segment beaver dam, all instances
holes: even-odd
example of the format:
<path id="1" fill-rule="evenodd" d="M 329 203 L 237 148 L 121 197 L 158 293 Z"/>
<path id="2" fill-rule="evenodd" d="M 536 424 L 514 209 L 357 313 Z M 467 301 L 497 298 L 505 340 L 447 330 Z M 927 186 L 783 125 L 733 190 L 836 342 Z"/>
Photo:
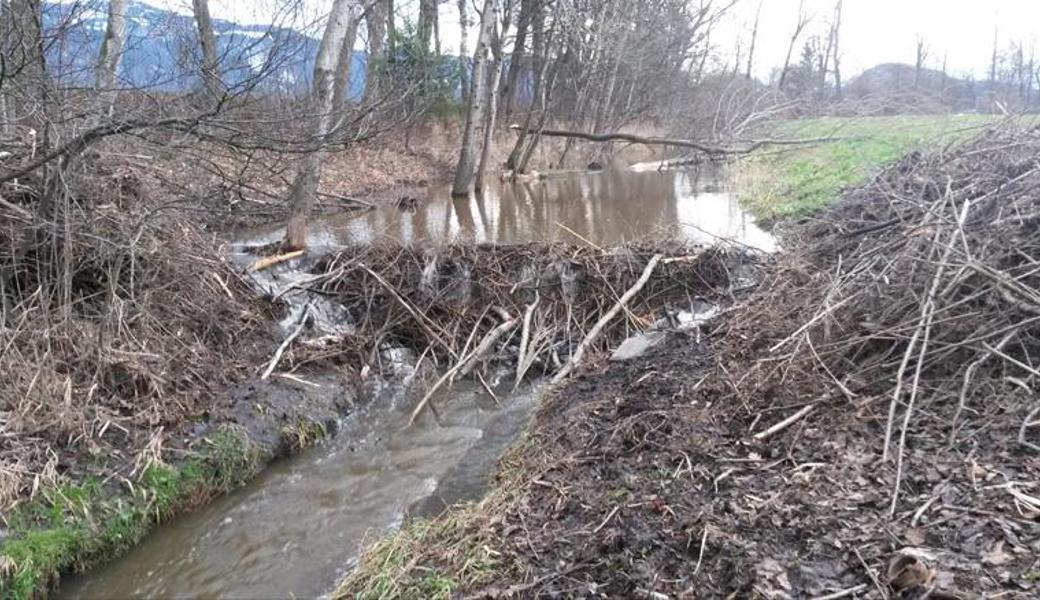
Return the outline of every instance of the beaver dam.
<path id="1" fill-rule="evenodd" d="M 290 386 L 296 394 L 350 399 L 334 440 L 273 465 L 254 482 L 208 506 L 163 525 L 123 559 L 90 574 L 65 581 L 59 593 L 66 597 L 121 597 L 137 595 L 312 596 L 329 592 L 354 564 L 360 548 L 418 516 L 439 514 L 447 504 L 479 497 L 500 454 L 520 435 L 546 387 L 578 370 L 605 368 L 604 359 L 633 360 L 676 337 L 698 340 L 706 326 L 761 277 L 762 252 L 753 246 L 774 243 L 737 206 L 719 181 L 683 172 L 575 174 L 548 181 L 539 193 L 506 187 L 486 195 L 467 234 L 466 206 L 437 195 L 416 212 L 391 206 L 352 219 L 332 218 L 317 229 L 325 251 L 249 273 L 254 286 L 275 304 L 283 343 L 258 368 L 262 381 L 247 390 L 245 398 L 274 394 L 269 386 Z M 259 232 L 233 246 L 233 261 L 246 271 L 279 231 Z M 477 236 L 477 223 L 496 223 L 509 214 L 525 225 L 511 230 L 491 225 Z M 425 220 L 424 210 L 450 225 L 442 231 L 410 225 Z M 569 241 L 534 242 L 523 237 L 552 229 Z M 685 236 L 682 215 L 693 204 L 702 207 Z M 392 232 L 422 230 L 429 234 L 413 241 Z M 589 227 L 590 206 L 607 227 Z M 716 236 L 734 240 L 726 245 L 705 244 Z M 635 195 L 646 201 L 642 220 Z M 484 235 L 498 243 L 472 243 Z"/>
<path id="2" fill-rule="evenodd" d="M 1014 126 L 998 127 L 961 146 L 908 155 L 794 229 L 779 259 L 768 261 L 762 281 L 715 322 L 701 340 L 679 340 L 646 360 L 623 363 L 550 391 L 533 418 L 528 440 L 508 454 L 494 490 L 482 501 L 412 526 L 373 547 L 334 597 L 562 597 L 691 598 L 1036 598 L 1040 593 L 1040 405 L 1037 394 L 1040 341 L 1040 134 Z"/>

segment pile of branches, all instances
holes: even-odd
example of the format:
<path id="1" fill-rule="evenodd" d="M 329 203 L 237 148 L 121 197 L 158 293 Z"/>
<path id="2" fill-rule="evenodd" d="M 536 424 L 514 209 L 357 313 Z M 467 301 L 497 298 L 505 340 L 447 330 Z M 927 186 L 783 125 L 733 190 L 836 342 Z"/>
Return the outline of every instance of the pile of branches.
<path id="1" fill-rule="evenodd" d="M 200 231 L 194 215 L 175 208 L 163 194 L 128 167 L 115 174 L 103 164 L 85 161 L 79 168 L 63 173 L 65 184 L 51 220 L 34 216 L 40 203 L 40 182 L 28 177 L 0 186 L 7 205 L 0 207 L 0 363 L 0 511 L 66 473 L 107 475 L 133 464 L 138 455 L 154 445 L 154 434 L 170 430 L 210 408 L 215 388 L 238 372 L 242 362 L 255 366 L 256 359 L 242 358 L 263 351 L 258 347 L 267 319 L 249 286 L 222 258 L 214 239 Z"/>
<path id="2" fill-rule="evenodd" d="M 957 448 L 999 437 L 1001 446 L 1031 453 L 1040 450 L 1040 427 L 1036 391 L 1040 374 L 1040 131 L 1005 122 L 969 142 L 927 154 L 911 153 L 799 229 L 803 240 L 763 286 L 754 303 L 730 322 L 726 355 L 731 364 L 755 358 L 732 388 L 748 402 L 764 398 L 780 405 L 798 399 L 801 417 L 818 407 L 878 404 L 882 460 L 895 467 L 890 510 L 895 514 L 907 451 L 907 434 L 926 421 L 930 437 L 942 437 L 936 447 Z"/>
<path id="3" fill-rule="evenodd" d="M 579 348 L 599 321 L 613 309 L 619 317 L 603 324 L 581 352 L 590 353 L 605 349 L 637 331 L 645 330 L 663 317 L 666 306 L 688 306 L 696 296 L 718 297 L 730 287 L 730 269 L 742 255 L 735 251 L 685 247 L 624 247 L 606 251 L 588 247 L 558 245 L 493 246 L 454 245 L 432 250 L 406 246 L 373 245 L 351 248 L 322 260 L 312 271 L 318 275 L 309 283 L 310 291 L 331 297 L 347 311 L 346 319 L 356 327 L 353 336 L 305 356 L 296 353 L 297 363 L 344 355 L 354 364 L 373 364 L 387 345 L 406 347 L 449 366 L 460 375 L 465 375 L 482 363 L 515 361 L 517 382 L 534 369 L 545 373 L 558 371 Z M 618 301 L 632 288 L 636 292 L 622 304 Z"/>

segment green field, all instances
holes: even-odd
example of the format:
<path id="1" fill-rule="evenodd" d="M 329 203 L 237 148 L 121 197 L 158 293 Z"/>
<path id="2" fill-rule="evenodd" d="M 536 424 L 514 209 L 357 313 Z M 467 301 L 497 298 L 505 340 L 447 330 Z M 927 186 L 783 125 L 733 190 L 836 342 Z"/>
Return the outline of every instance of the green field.
<path id="1" fill-rule="evenodd" d="M 777 126 L 770 135 L 775 138 L 794 139 L 837 137 L 842 140 L 801 147 L 772 147 L 742 161 L 737 170 L 737 185 L 744 202 L 761 221 L 768 223 L 803 216 L 836 200 L 843 188 L 862 182 L 879 169 L 915 149 L 931 150 L 964 139 L 1000 120 L 991 115 L 931 115 L 913 116 L 839 118 L 833 117 L 787 121 Z"/>

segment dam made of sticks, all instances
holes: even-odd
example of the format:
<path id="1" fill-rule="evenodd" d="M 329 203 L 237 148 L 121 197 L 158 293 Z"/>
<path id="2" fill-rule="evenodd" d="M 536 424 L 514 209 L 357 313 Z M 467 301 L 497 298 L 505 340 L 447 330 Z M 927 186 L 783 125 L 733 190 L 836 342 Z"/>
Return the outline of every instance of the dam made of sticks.
<path id="1" fill-rule="evenodd" d="M 294 287 L 334 305 L 337 318 L 347 324 L 335 335 L 321 335 L 294 345 L 288 358 L 297 365 L 330 362 L 372 366 L 382 349 L 399 346 L 435 360 L 449 379 L 474 373 L 481 380 L 489 363 L 512 363 L 517 384 L 530 374 L 549 375 L 562 371 L 579 352 L 606 350 L 642 330 L 682 328 L 678 314 L 722 303 L 730 292 L 754 279 L 760 255 L 743 249 L 676 244 L 622 246 L 607 250 L 586 246 L 554 244 L 531 244 L 511 246 L 451 244 L 437 249 L 384 244 L 346 248 L 315 261 Z M 306 327 L 308 311 L 304 308 L 295 319 L 301 329 Z"/>

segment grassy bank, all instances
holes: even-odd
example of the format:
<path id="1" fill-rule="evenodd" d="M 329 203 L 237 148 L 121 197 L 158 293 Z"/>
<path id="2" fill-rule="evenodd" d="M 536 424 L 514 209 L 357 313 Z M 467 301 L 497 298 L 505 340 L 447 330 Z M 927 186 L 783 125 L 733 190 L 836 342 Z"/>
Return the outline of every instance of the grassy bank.
<path id="1" fill-rule="evenodd" d="M 227 427 L 206 441 L 206 449 L 200 455 L 177 466 L 156 462 L 143 468 L 140 476 L 123 484 L 92 478 L 81 483 L 57 485 L 44 489 L 33 499 L 18 506 L 6 517 L 8 528 L 6 539 L 0 551 L 0 598 L 29 598 L 44 593 L 51 582 L 63 572 L 89 568 L 123 553 L 140 541 L 152 526 L 186 510 L 204 503 L 247 482 L 271 459 L 270 453 L 250 441 L 244 432 Z"/>
<path id="2" fill-rule="evenodd" d="M 781 124 L 772 135 L 779 138 L 810 138 L 833 137 L 847 138 L 836 142 L 764 152 L 747 159 L 738 167 L 738 186 L 744 200 L 758 218 L 768 223 L 805 216 L 835 200 L 843 189 L 861 183 L 885 165 L 916 149 L 930 150 L 965 138 L 994 122 L 996 118 L 991 115 L 927 115 L 921 116 L 867 117 L 850 119 L 842 118 L 822 118 L 791 121 Z"/>

